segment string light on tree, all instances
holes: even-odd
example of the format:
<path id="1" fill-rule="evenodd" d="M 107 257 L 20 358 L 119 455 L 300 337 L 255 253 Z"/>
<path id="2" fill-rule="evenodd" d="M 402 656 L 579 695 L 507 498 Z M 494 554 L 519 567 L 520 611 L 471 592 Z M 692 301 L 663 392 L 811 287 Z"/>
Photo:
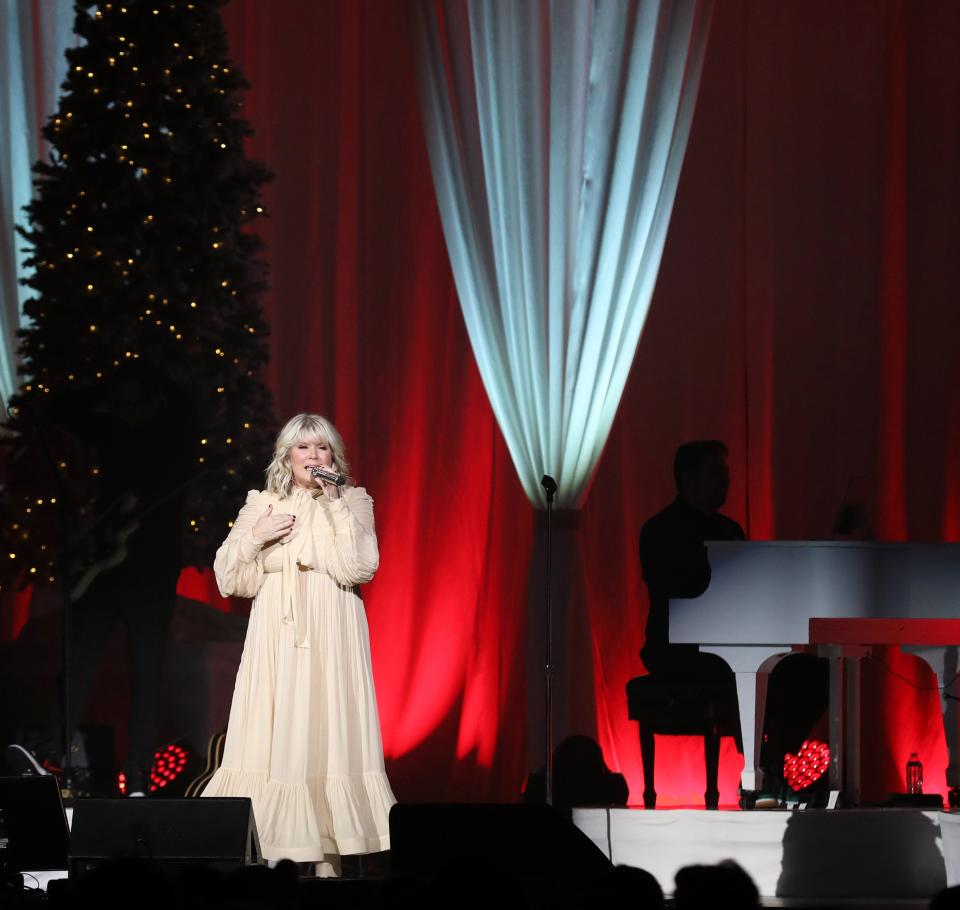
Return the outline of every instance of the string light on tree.
<path id="1" fill-rule="evenodd" d="M 21 350 L 25 381 L 8 406 L 7 483 L 0 495 L 0 532 L 19 578 L 55 578 L 49 553 L 60 553 L 62 529 L 96 514 L 99 466 L 90 462 L 90 450 L 53 419 L 76 399 L 110 393 L 105 379 L 137 362 L 161 367 L 167 379 L 188 390 L 206 441 L 192 461 L 201 470 L 230 446 L 240 471 L 199 476 L 190 486 L 190 512 L 196 522 L 184 536 L 187 561 L 208 564 L 236 502 L 253 483 L 268 452 L 273 429 L 269 396 L 257 376 L 268 358 L 259 300 L 265 288 L 265 269 L 255 260 L 259 242 L 247 225 L 264 211 L 258 194 L 267 176 L 262 166 L 243 157 L 243 140 L 250 128 L 236 113 L 244 80 L 225 56 L 226 41 L 218 13 L 224 0 L 203 0 L 188 4 L 128 3 L 75 4 L 79 43 L 68 52 L 68 69 L 58 108 L 43 131 L 52 153 L 36 167 L 37 190 L 23 226 L 32 274 Z M 45 455 L 31 443 L 24 414 L 50 422 L 58 458 L 44 472 Z M 56 493 L 60 482 L 70 483 L 72 505 Z M 216 356 L 201 356 L 212 338 L 222 342 Z"/>

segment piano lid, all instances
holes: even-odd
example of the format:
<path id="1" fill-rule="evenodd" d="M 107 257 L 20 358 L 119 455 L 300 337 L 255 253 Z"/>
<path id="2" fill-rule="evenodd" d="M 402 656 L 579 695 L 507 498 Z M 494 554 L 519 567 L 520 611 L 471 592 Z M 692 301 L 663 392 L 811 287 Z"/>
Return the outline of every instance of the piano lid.
<path id="1" fill-rule="evenodd" d="M 839 541 L 788 541 L 738 542 L 725 541 L 707 543 L 712 573 L 710 586 L 700 598 L 670 600 L 669 634 L 671 643 L 792 645 L 807 643 L 810 618 L 960 618 L 960 544 Z"/>

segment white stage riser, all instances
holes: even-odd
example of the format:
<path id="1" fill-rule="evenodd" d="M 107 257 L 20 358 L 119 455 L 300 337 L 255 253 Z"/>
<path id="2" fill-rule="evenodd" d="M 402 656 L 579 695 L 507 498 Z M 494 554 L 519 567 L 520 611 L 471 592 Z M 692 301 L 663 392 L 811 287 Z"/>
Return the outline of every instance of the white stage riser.
<path id="1" fill-rule="evenodd" d="M 754 812 L 693 810 L 577 809 L 573 814 L 574 821 L 614 863 L 643 868 L 655 876 L 666 894 L 673 893 L 676 872 L 689 864 L 715 864 L 732 858 L 750 874 L 764 898 L 817 899 L 928 899 L 948 885 L 960 884 L 960 814 L 904 809 L 863 809 Z"/>

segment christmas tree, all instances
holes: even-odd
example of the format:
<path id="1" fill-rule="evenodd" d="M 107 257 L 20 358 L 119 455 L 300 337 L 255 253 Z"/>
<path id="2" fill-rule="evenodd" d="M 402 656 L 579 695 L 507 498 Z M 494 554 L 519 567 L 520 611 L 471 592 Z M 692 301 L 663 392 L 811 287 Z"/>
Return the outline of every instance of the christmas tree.
<path id="1" fill-rule="evenodd" d="M 247 489 L 260 485 L 274 427 L 269 396 L 259 374 L 269 355 L 259 300 L 265 289 L 265 266 L 256 258 L 260 243 L 250 223 L 264 215 L 259 190 L 269 176 L 263 166 L 244 157 L 244 138 L 251 130 L 239 113 L 245 81 L 229 58 L 219 10 L 225 0 L 94 2 L 78 0 L 75 29 L 84 42 L 67 52 L 69 70 L 58 109 L 43 131 L 51 147 L 50 160 L 36 164 L 35 194 L 22 235 L 29 243 L 32 297 L 25 305 L 27 325 L 20 334 L 22 389 L 9 401 L 2 496 L 5 584 L 55 580 L 61 567 L 75 577 L 96 554 L 78 555 L 94 536 L 110 551 L 128 516 L 133 523 L 180 496 L 184 564 L 209 565 Z M 161 472 L 166 463 L 182 466 L 135 503 L 113 502 L 123 491 L 105 488 L 103 463 L 117 448 L 115 462 Z M 125 451 L 121 428 L 147 414 L 152 461 L 142 451 Z"/>

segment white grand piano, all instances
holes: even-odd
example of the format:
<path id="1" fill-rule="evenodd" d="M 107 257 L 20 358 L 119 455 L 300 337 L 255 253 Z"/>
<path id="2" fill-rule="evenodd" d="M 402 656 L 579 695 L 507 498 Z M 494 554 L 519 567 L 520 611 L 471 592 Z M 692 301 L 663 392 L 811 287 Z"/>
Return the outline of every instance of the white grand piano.
<path id="1" fill-rule="evenodd" d="M 923 657 L 936 672 L 943 694 L 945 728 L 950 761 L 947 771 L 949 787 L 960 787 L 960 733 L 957 722 L 957 653 L 960 642 L 960 544 L 882 543 L 818 541 L 782 542 L 708 542 L 712 574 L 709 588 L 699 598 L 670 600 L 669 635 L 671 643 L 691 643 L 726 660 L 736 675 L 745 763 L 740 786 L 747 792 L 762 789 L 759 747 L 769 672 L 794 646 L 817 645 L 821 654 L 830 658 L 830 788 L 845 792 L 854 803 L 859 799 L 859 658 L 868 653 L 870 645 L 897 644 Z"/>

